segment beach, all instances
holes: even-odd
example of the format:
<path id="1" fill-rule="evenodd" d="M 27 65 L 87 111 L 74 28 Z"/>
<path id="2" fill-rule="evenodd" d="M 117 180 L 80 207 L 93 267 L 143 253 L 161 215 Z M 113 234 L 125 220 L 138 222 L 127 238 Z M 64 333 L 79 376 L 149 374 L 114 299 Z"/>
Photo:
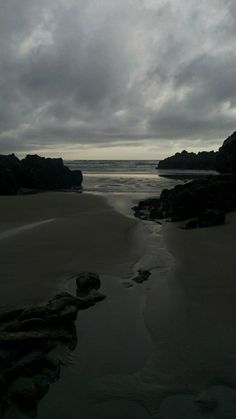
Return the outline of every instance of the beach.
<path id="1" fill-rule="evenodd" d="M 233 387 L 236 377 L 235 363 L 236 345 L 235 331 L 236 317 L 236 290 L 234 270 L 234 245 L 236 234 L 236 213 L 228 214 L 226 225 L 189 231 L 181 228 L 181 224 L 164 222 L 161 228 L 149 222 L 143 222 L 119 213 L 101 196 L 74 193 L 52 192 L 32 195 L 0 197 L 1 292 L 0 297 L 1 306 L 18 306 L 36 304 L 46 301 L 60 291 L 74 292 L 74 278 L 81 270 L 99 273 L 102 284 L 101 290 L 107 298 L 94 307 L 79 313 L 76 323 L 76 330 L 79 344 L 62 358 L 64 365 L 60 379 L 50 387 L 50 391 L 39 404 L 38 418 L 45 419 L 54 415 L 60 419 L 68 415 L 71 419 L 78 418 L 78 411 L 84 419 L 128 418 L 145 419 L 153 417 L 163 419 L 199 419 L 203 417 L 232 419 L 236 414 L 236 393 Z M 151 269 L 151 278 L 143 284 L 136 284 L 132 280 L 139 268 Z M 18 416 L 14 411 L 13 417 L 26 417 Z"/>
<path id="2" fill-rule="evenodd" d="M 102 274 L 115 274 L 126 277 L 132 274 L 132 268 L 140 255 L 143 244 L 135 239 L 136 229 L 138 222 L 130 219 L 118 213 L 101 197 L 87 194 L 52 192 L 21 196 L 0 197 L 0 274 L 2 279 L 0 305 L 18 305 L 34 303 L 47 299 L 51 294 L 55 294 L 60 284 L 71 278 L 82 271 L 92 271 Z"/>

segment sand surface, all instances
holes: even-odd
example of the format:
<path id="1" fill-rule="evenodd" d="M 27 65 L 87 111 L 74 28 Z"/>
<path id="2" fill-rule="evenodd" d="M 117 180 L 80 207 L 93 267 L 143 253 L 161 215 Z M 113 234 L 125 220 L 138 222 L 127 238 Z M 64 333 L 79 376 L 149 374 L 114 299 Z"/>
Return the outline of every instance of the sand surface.
<path id="1" fill-rule="evenodd" d="M 72 368 L 64 368 L 64 376 L 53 386 L 41 405 L 40 419 L 48 419 L 50 410 L 62 418 L 70 411 L 70 418 L 77 414 L 78 409 L 84 409 L 86 419 L 133 417 L 143 419 L 151 416 L 160 419 L 198 419 L 202 418 L 231 419 L 236 417 L 236 352 L 236 286 L 235 265 L 236 213 L 229 214 L 225 226 L 187 231 L 180 229 L 178 225 L 166 223 L 163 229 L 164 244 L 152 239 L 149 253 L 153 256 L 145 259 L 152 269 L 152 276 L 147 283 L 124 290 L 122 280 L 132 274 L 145 252 L 146 237 L 141 236 L 140 223 L 114 211 L 104 199 L 96 196 L 65 193 L 46 193 L 37 195 L 0 198 L 0 268 L 1 286 L 0 305 L 17 304 L 42 300 L 81 270 L 90 270 L 101 273 L 104 291 L 108 297 L 103 303 L 81 314 L 77 323 L 78 334 L 80 342 L 71 360 Z M 196 397 L 215 401 L 214 408 L 204 413 L 196 407 Z M 172 258 L 162 259 L 168 262 L 171 269 L 169 273 L 160 263 L 159 254 L 162 248 L 172 253 Z M 57 411 L 57 394 L 64 396 L 68 403 L 63 402 L 64 412 Z M 89 405 L 90 397 L 95 397 L 96 404 Z M 81 400 L 76 393 L 79 387 L 81 394 Z M 118 402 L 120 410 L 115 409 Z M 156 253 L 157 260 L 152 259 Z"/>
<path id="2" fill-rule="evenodd" d="M 154 270 L 149 284 L 150 288 L 146 293 L 146 300 L 143 309 L 144 322 L 152 344 L 151 352 L 142 368 L 133 373 L 100 378 L 95 385 L 101 401 L 104 397 L 116 400 L 134 400 L 146 409 L 150 415 L 158 419 L 200 419 L 204 418 L 219 419 L 232 419 L 236 417 L 236 303 L 235 251 L 236 229 L 236 213 L 227 215 L 227 223 L 223 226 L 188 231 L 181 229 L 176 224 L 166 223 L 163 229 L 165 244 L 174 257 L 174 263 L 168 275 L 160 273 L 158 269 Z M 198 406 L 195 399 L 200 399 L 207 406 L 205 411 Z"/>
<path id="3" fill-rule="evenodd" d="M 152 357 L 139 375 L 140 382 L 147 382 L 145 403 L 149 404 L 155 413 L 159 410 L 159 402 L 163 403 L 160 418 L 201 418 L 201 411 L 196 409 L 195 398 L 203 393 L 203 398 L 216 400 L 216 407 L 203 417 L 220 418 L 229 418 L 236 417 L 236 391 L 231 389 L 236 383 L 236 293 L 235 258 L 236 230 L 236 213 L 227 214 L 227 223 L 223 226 L 192 230 L 181 230 L 177 224 L 166 223 L 164 230 L 164 237 L 167 247 L 174 257 L 175 262 L 169 276 L 159 281 L 147 300 L 145 315 L 146 324 L 155 347 Z"/>
<path id="4" fill-rule="evenodd" d="M 0 305 L 11 305 L 36 302 L 48 297 L 60 283 L 82 271 L 94 271 L 101 274 L 113 274 L 126 277 L 132 273 L 132 268 L 139 257 L 141 252 L 141 247 L 135 239 L 137 222 L 114 211 L 103 198 L 92 195 L 60 192 L 61 193 L 45 193 L 23 196 L 0 197 L 0 272 L 1 282 Z"/>

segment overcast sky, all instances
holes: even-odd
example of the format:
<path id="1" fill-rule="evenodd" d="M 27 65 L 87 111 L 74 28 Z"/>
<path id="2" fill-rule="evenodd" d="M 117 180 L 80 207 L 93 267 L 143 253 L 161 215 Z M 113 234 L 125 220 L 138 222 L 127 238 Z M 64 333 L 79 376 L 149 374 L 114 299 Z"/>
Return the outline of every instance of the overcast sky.
<path id="1" fill-rule="evenodd" d="M 30 153 L 68 158 L 145 158 L 157 159 L 171 154 L 184 148 L 188 150 L 217 149 L 224 139 L 236 129 L 236 4 L 235 0 L 9 0 L 0 0 L 0 153 L 16 152 L 19 156 Z"/>

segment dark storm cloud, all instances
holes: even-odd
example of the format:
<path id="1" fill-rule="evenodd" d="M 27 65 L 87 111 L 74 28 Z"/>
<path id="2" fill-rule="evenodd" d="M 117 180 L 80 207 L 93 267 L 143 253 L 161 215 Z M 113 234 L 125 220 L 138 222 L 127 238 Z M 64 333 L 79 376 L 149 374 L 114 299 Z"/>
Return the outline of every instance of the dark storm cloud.
<path id="1" fill-rule="evenodd" d="M 129 145 L 157 143 L 165 145 L 168 140 L 191 145 L 195 142 L 200 147 L 219 142 L 235 128 L 236 104 L 235 78 L 236 74 L 235 31 L 236 8 L 233 1 L 203 0 L 197 2 L 190 0 L 125 0 L 57 0 L 32 2 L 32 0 L 1 0 L 0 29 L 0 85 L 1 89 L 0 104 L 0 152 L 28 151 L 80 144 L 80 146 L 125 144 Z"/>

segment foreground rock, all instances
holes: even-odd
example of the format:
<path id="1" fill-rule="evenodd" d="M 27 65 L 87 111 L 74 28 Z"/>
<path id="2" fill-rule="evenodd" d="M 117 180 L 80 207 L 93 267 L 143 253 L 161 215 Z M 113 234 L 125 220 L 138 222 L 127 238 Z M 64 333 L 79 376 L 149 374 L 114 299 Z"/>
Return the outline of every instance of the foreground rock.
<path id="1" fill-rule="evenodd" d="M 9 195 L 16 194 L 25 189 L 32 190 L 50 190 L 61 189 L 80 188 L 82 183 L 82 174 L 80 170 L 71 170 L 64 165 L 62 159 L 57 159 L 45 158 L 35 155 L 27 155 L 26 158 L 20 161 L 14 154 L 8 156 L 0 155 L 0 195 Z"/>
<path id="2" fill-rule="evenodd" d="M 65 346 L 70 350 L 74 350 L 77 344 L 77 340 L 76 329 L 74 323 L 77 317 L 78 311 L 87 308 L 106 298 L 93 289 L 87 295 L 82 298 L 78 298 L 68 293 L 62 293 L 55 296 L 45 304 L 12 310 L 2 310 L 0 314 L 0 394 L 0 406 L 1 418 L 8 417 L 9 410 L 13 405 L 25 415 L 31 417 L 36 417 L 38 403 L 48 391 L 51 384 L 59 379 L 61 366 L 60 351 L 56 351 L 59 346 Z"/>
<path id="3" fill-rule="evenodd" d="M 148 270 L 144 270 L 140 269 L 139 271 L 138 269 L 138 274 L 133 279 L 133 281 L 140 284 L 148 280 L 151 274 Z"/>
<path id="4" fill-rule="evenodd" d="M 190 153 L 184 150 L 180 153 L 176 153 L 175 155 L 160 161 L 157 168 L 160 169 L 167 169 L 188 170 L 214 170 L 217 153 L 213 151 L 207 152 L 203 151 L 196 154 L 191 152 Z"/>
<path id="5" fill-rule="evenodd" d="M 97 290 L 98 289 L 101 287 L 101 283 L 98 274 L 89 272 L 81 272 L 76 278 L 76 283 L 78 292 L 84 293 L 88 293 L 90 290 L 95 289 Z"/>

